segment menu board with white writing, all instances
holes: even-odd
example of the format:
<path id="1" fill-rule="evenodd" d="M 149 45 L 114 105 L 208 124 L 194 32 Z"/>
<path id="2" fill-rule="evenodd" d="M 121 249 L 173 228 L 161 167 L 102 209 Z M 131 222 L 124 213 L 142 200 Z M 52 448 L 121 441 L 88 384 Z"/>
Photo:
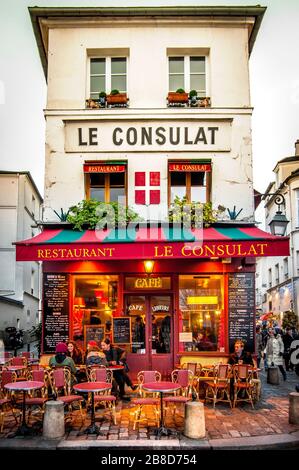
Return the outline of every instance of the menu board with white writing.
<path id="1" fill-rule="evenodd" d="M 254 352 L 255 313 L 255 277 L 254 273 L 234 273 L 229 275 L 228 290 L 229 323 L 229 345 L 231 353 L 234 349 L 234 343 L 236 339 L 242 339 L 245 344 L 244 350 Z"/>
<path id="2" fill-rule="evenodd" d="M 69 336 L 69 284 L 68 275 L 63 273 L 56 274 L 50 273 L 46 273 L 44 276 L 43 290 L 44 296 L 43 323 L 43 353 L 55 353 L 56 343 L 68 341 Z"/>
<path id="3" fill-rule="evenodd" d="M 129 317 L 118 317 L 112 319 L 113 323 L 112 325 L 113 333 L 113 343 L 118 344 L 130 344 L 131 342 L 131 318 Z"/>

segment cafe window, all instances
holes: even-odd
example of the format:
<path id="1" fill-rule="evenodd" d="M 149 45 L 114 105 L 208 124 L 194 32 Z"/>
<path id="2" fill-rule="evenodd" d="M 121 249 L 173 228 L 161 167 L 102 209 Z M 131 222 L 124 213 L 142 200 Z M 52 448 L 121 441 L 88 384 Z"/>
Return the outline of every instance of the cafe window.
<path id="1" fill-rule="evenodd" d="M 224 295 L 223 276 L 219 275 L 181 275 L 179 278 L 179 351 L 215 351 L 224 352 L 225 343 L 224 328 Z"/>
<path id="2" fill-rule="evenodd" d="M 177 163 L 171 162 L 169 164 L 169 204 L 173 203 L 176 197 L 182 198 L 186 197 L 187 202 L 199 202 L 204 203 L 210 201 L 211 173 L 211 165 L 207 164 L 182 162 Z M 204 171 L 197 171 L 202 170 Z"/>
<path id="3" fill-rule="evenodd" d="M 92 326 L 96 332 L 96 327 L 99 327 L 99 332 L 112 341 L 112 318 L 117 310 L 118 304 L 118 276 L 114 275 L 73 275 L 73 301 L 72 324 L 72 337 L 82 348 L 86 348 L 86 340 L 87 328 Z"/>
<path id="4" fill-rule="evenodd" d="M 101 202 L 118 202 L 126 205 L 126 165 L 103 164 L 99 163 L 94 165 L 86 163 L 84 166 L 85 178 L 86 199 L 94 199 Z"/>
<path id="5" fill-rule="evenodd" d="M 113 89 L 117 89 L 119 92 L 124 93 L 127 91 L 127 57 L 105 57 L 103 58 L 90 58 L 90 90 L 89 97 L 97 100 L 101 91 L 108 93 Z"/>
<path id="6" fill-rule="evenodd" d="M 200 97 L 206 97 L 206 57 L 202 56 L 197 57 L 195 56 L 183 56 L 179 57 L 169 57 L 169 91 L 175 91 L 180 88 L 188 91 L 195 89 Z"/>

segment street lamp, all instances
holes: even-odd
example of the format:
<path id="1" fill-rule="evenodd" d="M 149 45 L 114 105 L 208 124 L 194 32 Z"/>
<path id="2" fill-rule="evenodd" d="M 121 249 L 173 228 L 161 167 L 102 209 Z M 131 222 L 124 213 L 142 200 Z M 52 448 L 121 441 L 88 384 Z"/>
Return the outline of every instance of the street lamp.
<path id="1" fill-rule="evenodd" d="M 284 236 L 286 231 L 287 226 L 289 222 L 286 217 L 282 212 L 280 209 L 280 205 L 284 205 L 285 207 L 285 199 L 283 195 L 282 194 L 272 193 L 267 193 L 262 196 L 275 196 L 274 201 L 275 204 L 278 205 L 278 209 L 272 220 L 269 223 L 270 230 L 273 235 L 282 236 Z"/>
<path id="2" fill-rule="evenodd" d="M 152 274 L 154 267 L 154 261 L 150 260 L 145 260 L 144 263 L 144 268 L 145 272 L 149 275 Z"/>

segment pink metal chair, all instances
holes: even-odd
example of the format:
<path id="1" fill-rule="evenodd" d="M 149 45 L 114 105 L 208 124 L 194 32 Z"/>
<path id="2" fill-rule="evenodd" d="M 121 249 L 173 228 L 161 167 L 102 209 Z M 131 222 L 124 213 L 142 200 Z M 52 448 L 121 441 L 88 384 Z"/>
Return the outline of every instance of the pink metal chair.
<path id="1" fill-rule="evenodd" d="M 72 412 L 72 407 L 74 403 L 78 403 L 82 420 L 83 422 L 84 418 L 82 411 L 82 405 L 83 397 L 79 395 L 72 394 L 71 391 L 72 387 L 71 382 L 72 379 L 70 370 L 66 367 L 61 367 L 59 368 L 54 368 L 48 373 L 50 386 L 51 386 L 52 392 L 56 397 L 66 405 L 69 411 Z"/>
<path id="2" fill-rule="evenodd" d="M 17 425 L 18 421 L 16 416 L 11 398 L 12 396 L 11 392 L 10 392 L 3 387 L 8 383 L 15 382 L 17 378 L 15 372 L 3 370 L 0 373 L 0 424 L 1 422 L 0 432 L 4 431 L 3 430 L 4 424 L 4 417 L 7 408 L 12 413 Z"/>
<path id="3" fill-rule="evenodd" d="M 177 409 L 177 405 L 184 404 L 192 399 L 191 395 L 193 388 L 193 381 L 194 375 L 191 370 L 181 369 L 174 369 L 171 374 L 171 379 L 173 383 L 178 383 L 181 387 L 179 393 L 175 393 L 169 396 L 163 398 L 163 402 L 167 405 L 164 407 L 165 415 L 168 409 L 168 405 L 173 405 L 173 413 L 174 417 Z"/>
<path id="4" fill-rule="evenodd" d="M 102 392 L 94 393 L 94 408 L 96 405 L 103 404 L 110 413 L 114 424 L 116 425 L 116 406 L 115 408 L 116 401 L 116 397 L 111 394 L 111 389 L 106 392 Z M 99 367 L 94 367 L 92 366 L 88 368 L 90 370 L 87 372 L 88 380 L 95 382 L 97 381 L 110 383 L 112 388 L 112 383 L 113 375 L 111 371 L 106 369 L 107 368 L 103 366 Z"/>
<path id="5" fill-rule="evenodd" d="M 146 406 L 151 406 L 154 411 L 154 418 L 156 422 L 157 428 L 159 425 L 159 400 L 156 396 L 156 394 L 151 394 L 151 396 L 142 389 L 142 386 L 144 383 L 157 382 L 161 381 L 161 373 L 157 371 L 140 371 L 137 375 L 138 386 L 138 390 L 140 397 L 131 399 L 131 403 L 137 406 L 136 410 L 133 413 L 134 417 L 134 421 L 133 428 L 135 431 L 137 423 L 142 421 L 147 420 L 147 417 L 142 415 L 143 408 Z"/>
<path id="6" fill-rule="evenodd" d="M 205 402 L 209 400 L 213 400 L 213 406 L 215 409 L 215 404 L 218 402 L 228 402 L 232 408 L 232 403 L 230 397 L 230 386 L 232 375 L 232 370 L 231 365 L 227 364 L 220 364 L 214 367 L 214 371 L 213 378 L 209 379 L 205 382 L 206 388 Z"/>

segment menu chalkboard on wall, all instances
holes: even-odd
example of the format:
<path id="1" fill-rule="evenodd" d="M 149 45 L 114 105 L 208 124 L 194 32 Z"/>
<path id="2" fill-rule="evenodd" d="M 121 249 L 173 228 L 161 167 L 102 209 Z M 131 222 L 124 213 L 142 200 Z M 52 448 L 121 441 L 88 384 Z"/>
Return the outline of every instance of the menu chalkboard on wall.
<path id="1" fill-rule="evenodd" d="M 254 352 L 255 317 L 255 273 L 234 273 L 229 275 L 228 292 L 229 322 L 229 343 L 230 351 L 232 352 L 234 348 L 234 343 L 236 339 L 242 339 L 244 342 L 246 351 Z"/>
<path id="2" fill-rule="evenodd" d="M 131 318 L 129 317 L 118 317 L 112 319 L 113 323 L 112 327 L 113 329 L 113 343 L 118 344 L 130 344 L 131 342 Z"/>
<path id="3" fill-rule="evenodd" d="M 43 279 L 44 306 L 43 313 L 43 353 L 55 353 L 56 343 L 68 341 L 69 336 L 69 282 L 68 275 L 61 273 L 57 274 L 49 273 L 45 273 Z"/>
<path id="4" fill-rule="evenodd" d="M 86 348 L 89 341 L 95 341 L 97 342 L 99 347 L 101 342 L 105 337 L 105 326 L 103 325 L 96 325 L 98 326 L 92 325 L 85 325 L 84 328 L 85 348 Z"/>

